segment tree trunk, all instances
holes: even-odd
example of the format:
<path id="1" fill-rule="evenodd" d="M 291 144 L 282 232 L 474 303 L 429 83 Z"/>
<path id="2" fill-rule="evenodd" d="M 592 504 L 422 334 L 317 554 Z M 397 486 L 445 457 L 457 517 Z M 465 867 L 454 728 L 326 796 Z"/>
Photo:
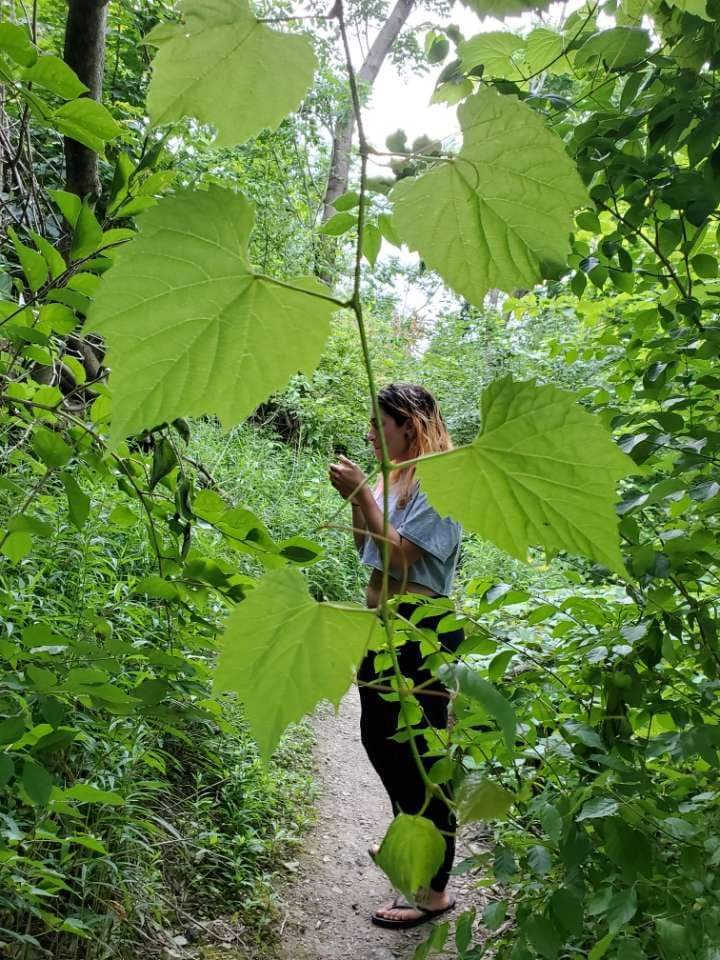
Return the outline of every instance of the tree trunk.
<path id="1" fill-rule="evenodd" d="M 108 0 L 69 0 L 69 5 L 65 36 L 64 59 L 89 89 L 88 96 L 98 101 L 102 99 L 107 8 Z M 66 136 L 64 143 L 66 166 L 66 190 L 82 197 L 96 198 L 100 192 L 97 154 L 89 148 Z"/>
<path id="2" fill-rule="evenodd" d="M 352 142 L 355 124 L 354 116 L 351 110 L 338 119 L 335 130 L 328 183 L 323 205 L 322 222 L 328 220 L 334 213 L 333 202 L 347 190 Z M 357 74 L 357 78 L 360 82 L 372 86 L 384 61 L 399 33 L 405 24 L 413 8 L 415 0 L 397 0 L 395 6 L 374 41 L 363 64 Z"/>

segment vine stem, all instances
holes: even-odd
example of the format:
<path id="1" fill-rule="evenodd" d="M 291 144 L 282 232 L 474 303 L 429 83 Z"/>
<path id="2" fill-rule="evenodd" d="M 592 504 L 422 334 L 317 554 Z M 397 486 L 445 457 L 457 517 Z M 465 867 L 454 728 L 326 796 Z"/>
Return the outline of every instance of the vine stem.
<path id="1" fill-rule="evenodd" d="M 389 498 L 390 476 L 394 465 L 389 457 L 375 381 L 363 313 L 361 294 L 363 239 L 366 211 L 367 171 L 369 148 L 365 134 L 357 82 L 351 56 L 344 16 L 343 0 L 336 0 L 332 13 L 337 20 L 344 50 L 353 110 L 358 131 L 360 154 L 360 179 L 358 220 L 352 296 L 349 304 L 356 318 L 373 411 L 379 434 L 382 458 L 381 469 L 383 480 L 383 540 L 382 544 L 383 564 L 379 610 L 385 631 L 395 677 L 397 681 L 401 715 L 408 735 L 408 741 L 416 765 L 428 793 L 435 795 L 449 805 L 449 801 L 440 787 L 430 780 L 417 747 L 408 710 L 406 684 L 400 668 L 395 646 L 391 612 L 388 603 L 390 544 L 388 535 L 389 519 Z"/>

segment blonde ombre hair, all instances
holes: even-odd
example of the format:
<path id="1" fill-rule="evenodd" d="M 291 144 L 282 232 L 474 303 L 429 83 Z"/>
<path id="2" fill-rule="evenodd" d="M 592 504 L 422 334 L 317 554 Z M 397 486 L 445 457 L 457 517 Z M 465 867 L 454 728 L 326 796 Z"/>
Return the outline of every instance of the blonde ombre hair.
<path id="1" fill-rule="evenodd" d="M 378 393 L 378 400 L 381 411 L 394 420 L 399 427 L 406 427 L 413 432 L 410 443 L 408 460 L 430 453 L 450 450 L 453 446 L 447 427 L 434 396 L 421 385 L 403 382 L 395 382 L 382 387 Z M 412 465 L 406 469 L 393 471 L 390 476 L 391 487 L 398 493 L 398 504 L 403 507 L 413 494 L 417 484 L 415 477 L 415 469 Z"/>

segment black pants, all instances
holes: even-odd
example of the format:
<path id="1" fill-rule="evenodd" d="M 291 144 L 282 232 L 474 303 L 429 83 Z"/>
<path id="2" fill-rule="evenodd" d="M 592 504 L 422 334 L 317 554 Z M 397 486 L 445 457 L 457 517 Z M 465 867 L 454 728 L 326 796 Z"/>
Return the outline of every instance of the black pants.
<path id="1" fill-rule="evenodd" d="M 362 685 L 374 681 L 381 682 L 374 672 L 374 652 L 365 656 L 358 673 L 361 704 L 361 739 L 366 751 L 390 798 L 394 816 L 399 813 L 418 814 L 426 799 L 426 788 L 416 764 L 409 742 L 398 742 L 389 738 L 397 732 L 401 704 L 384 700 L 381 692 Z M 432 890 L 443 891 L 447 885 L 455 854 L 455 817 L 444 802 L 433 795 L 423 813 L 444 834 L 446 852 L 443 864 L 431 882 Z M 431 673 L 422 667 L 423 658 L 418 640 L 410 639 L 397 651 L 401 673 L 418 685 L 431 678 Z M 427 724 L 442 731 L 447 728 L 449 702 L 446 697 L 416 694 Z M 454 652 L 463 638 L 462 629 L 438 635 L 444 649 Z M 416 604 L 406 603 L 400 605 L 397 612 L 407 620 L 416 608 Z M 432 616 L 422 620 L 417 626 L 434 629 L 442 616 Z M 427 690 L 446 691 L 441 683 L 436 680 L 427 686 Z M 427 771 L 438 757 L 423 757 L 423 762 Z M 421 738 L 415 740 L 422 757 L 424 745 Z M 393 675 L 391 670 L 384 673 L 385 678 Z"/>

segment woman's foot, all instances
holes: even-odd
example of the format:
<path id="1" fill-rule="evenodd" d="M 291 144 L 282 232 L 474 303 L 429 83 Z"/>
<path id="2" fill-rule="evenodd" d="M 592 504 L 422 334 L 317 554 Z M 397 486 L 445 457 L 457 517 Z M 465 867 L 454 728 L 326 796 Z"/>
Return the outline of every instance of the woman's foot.
<path id="1" fill-rule="evenodd" d="M 435 891 L 431 889 L 419 892 L 415 900 L 415 905 L 409 903 L 400 898 L 380 906 L 372 917 L 373 922 L 382 926 L 413 926 L 424 922 L 436 915 L 452 908 L 455 901 L 446 891 Z"/>

